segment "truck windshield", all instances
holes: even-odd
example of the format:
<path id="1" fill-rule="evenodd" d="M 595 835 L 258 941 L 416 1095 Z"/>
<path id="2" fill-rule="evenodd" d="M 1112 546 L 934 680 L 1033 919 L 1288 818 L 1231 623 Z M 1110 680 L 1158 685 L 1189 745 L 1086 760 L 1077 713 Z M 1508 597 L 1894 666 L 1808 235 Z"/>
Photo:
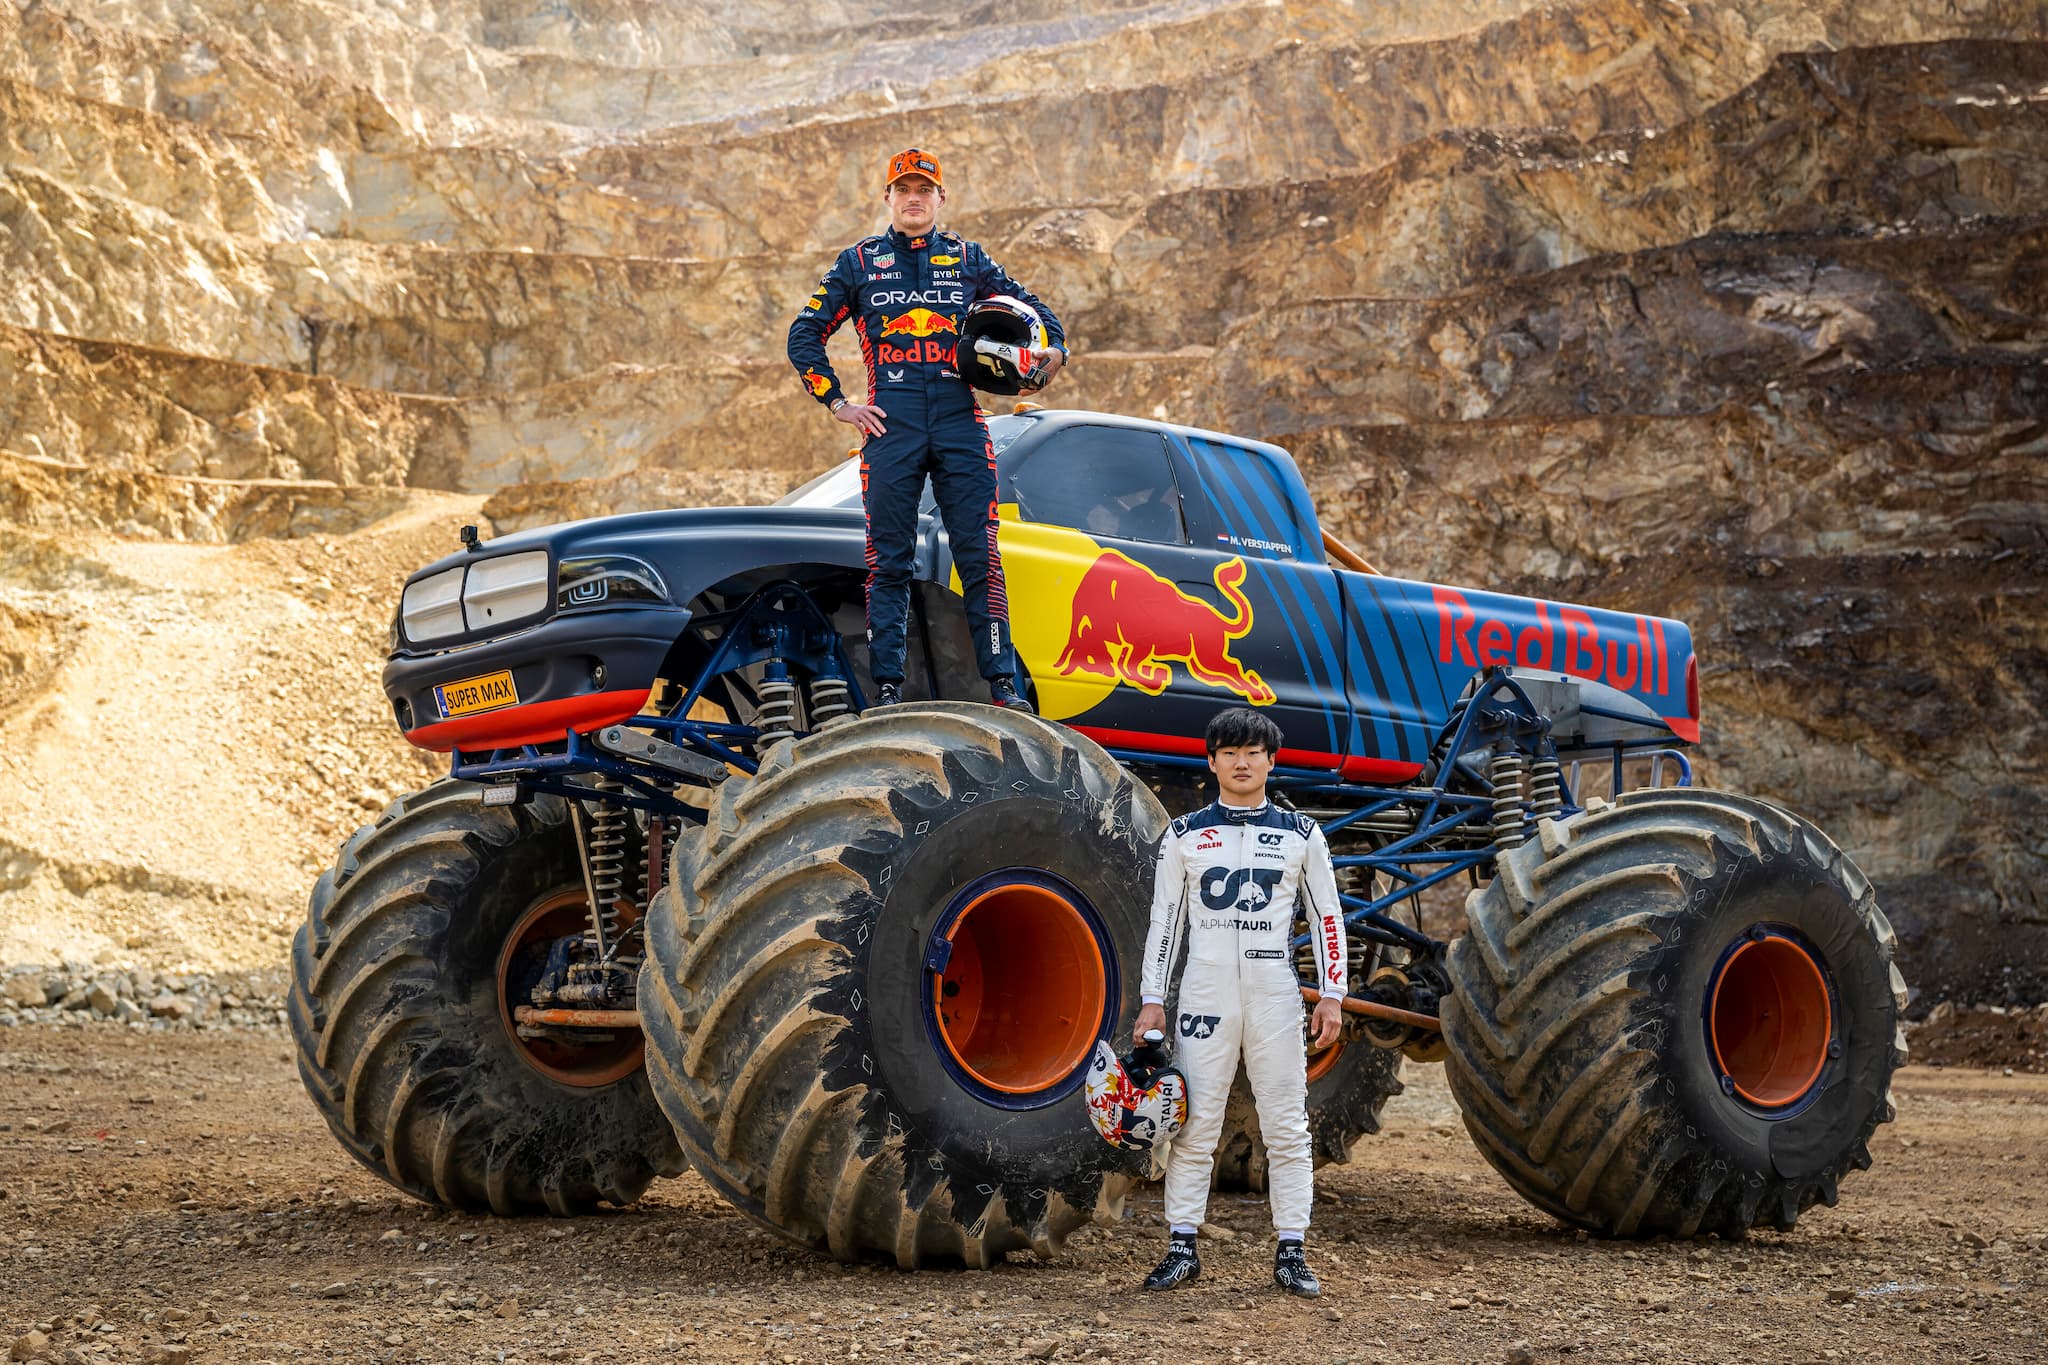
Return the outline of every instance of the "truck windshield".
<path id="1" fill-rule="evenodd" d="M 829 468 L 782 497 L 773 505 L 814 508 L 858 508 L 862 503 L 858 459 L 849 458 Z M 1001 414 L 987 419 L 992 451 L 999 457 L 1036 419 L 1028 415 Z M 921 511 L 931 511 L 932 497 L 928 486 Z"/>

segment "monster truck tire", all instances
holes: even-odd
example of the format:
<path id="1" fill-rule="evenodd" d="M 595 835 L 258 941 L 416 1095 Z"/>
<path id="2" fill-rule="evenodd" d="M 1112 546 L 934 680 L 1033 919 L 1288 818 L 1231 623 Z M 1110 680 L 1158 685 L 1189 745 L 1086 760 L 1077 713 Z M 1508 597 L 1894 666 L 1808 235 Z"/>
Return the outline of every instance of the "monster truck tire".
<path id="1" fill-rule="evenodd" d="M 1019 1248 L 1047 1255 L 1091 1216 L 1114 1217 L 1142 1157 L 1116 1152 L 1090 1128 L 1079 1083 L 1092 1045 L 1134 1015 L 1155 854 L 1166 821 L 1157 801 L 1091 741 L 1032 716 L 964 703 L 893 706 L 849 725 L 771 748 L 754 779 L 722 784 L 702 836 L 678 841 L 670 884 L 653 905 L 640 993 L 654 1087 L 694 1167 L 730 1203 L 793 1241 L 844 1260 L 881 1256 L 906 1269 L 936 1262 L 986 1267 Z M 1003 890 L 1036 879 L 1060 888 L 1075 913 L 1053 912 L 1067 937 L 1038 933 L 1039 890 Z M 1010 1038 L 1020 1055 L 1056 1039 L 1027 1085 L 1011 1059 L 983 1045 Z M 928 970 L 934 943 L 954 925 L 958 941 L 942 973 Z M 969 1008 L 1010 1022 L 1006 1030 L 968 1033 Z M 1100 972 L 1096 995 L 1070 983 Z M 982 1083 L 1017 1083 L 1006 1096 Z"/>
<path id="2" fill-rule="evenodd" d="M 1870 1166 L 1869 1136 L 1894 1114 L 1889 1079 L 1906 1054 L 1899 1018 L 1906 988 L 1893 963 L 1894 936 L 1860 870 L 1812 824 L 1764 801 L 1694 788 L 1630 793 L 1617 803 L 1539 826 L 1538 839 L 1502 856 L 1497 878 L 1467 898 L 1468 934 L 1453 943 L 1448 962 L 1455 992 L 1443 1004 L 1449 1084 L 1479 1149 L 1520 1193 L 1561 1220 L 1607 1236 L 1740 1236 L 1759 1222 L 1786 1229 L 1816 1201 L 1833 1206 L 1844 1174 Z"/>
<path id="3" fill-rule="evenodd" d="M 1400 1078 L 1401 1054 L 1358 1038 L 1345 1041 L 1337 1055 L 1319 1068 L 1319 1056 L 1310 1055 L 1307 1105 L 1314 1166 L 1348 1162 L 1353 1145 L 1363 1137 L 1381 1130 L 1380 1116 L 1388 1099 L 1405 1089 Z M 1211 1184 L 1218 1190 L 1263 1192 L 1267 1187 L 1266 1153 L 1257 1125 L 1256 1103 L 1246 1074 L 1241 1066 L 1229 1096 Z"/>
<path id="4" fill-rule="evenodd" d="M 390 1184 L 430 1204 L 506 1215 L 548 1213 L 565 1216 L 635 1201 L 657 1175 L 679 1175 L 685 1164 L 639 1064 L 629 1053 L 604 1083 L 565 1083 L 538 1070 L 513 1034 L 500 999 L 500 954 L 510 934 L 551 895 L 583 912 L 579 864 L 565 802 L 542 796 L 520 806 L 484 807 L 474 785 L 448 780 L 400 798 L 348 841 L 312 891 L 307 922 L 295 934 L 290 1016 L 301 1079 L 336 1137 L 357 1160 Z"/>

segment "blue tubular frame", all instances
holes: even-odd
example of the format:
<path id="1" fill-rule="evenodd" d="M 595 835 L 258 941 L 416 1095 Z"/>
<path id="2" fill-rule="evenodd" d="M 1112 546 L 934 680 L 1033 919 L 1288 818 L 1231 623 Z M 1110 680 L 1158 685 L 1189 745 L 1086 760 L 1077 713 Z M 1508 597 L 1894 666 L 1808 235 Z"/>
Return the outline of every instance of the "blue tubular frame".
<path id="1" fill-rule="evenodd" d="M 1445 945 L 1387 913 L 1400 903 L 1495 859 L 1492 796 L 1448 791 L 1447 782 L 1457 772 L 1484 783 L 1471 760 L 1489 749 L 1549 755 L 1548 724 L 1510 672 L 1496 668 L 1455 707 L 1432 748 L 1437 764 L 1432 786 L 1382 787 L 1350 783 L 1329 770 L 1276 766 L 1270 783 L 1291 794 L 1340 802 L 1350 809 L 1321 825 L 1328 839 L 1357 823 L 1401 808 L 1415 811 L 1414 829 L 1369 852 L 1332 857 L 1334 867 L 1390 876 L 1395 888 L 1373 899 L 1340 894 L 1348 929 L 1374 942 L 1420 954 L 1439 954 Z M 619 723 L 751 776 L 758 764 L 746 754 L 762 733 L 757 726 L 689 720 L 686 715 L 714 681 L 736 669 L 775 660 L 798 665 L 815 677 L 845 680 L 854 711 L 866 709 L 841 638 L 801 584 L 785 579 L 762 587 L 731 611 L 708 619 L 724 622 L 723 633 L 686 693 L 662 715 L 636 715 Z M 706 814 L 672 795 L 679 775 L 670 769 L 600 750 L 587 736 L 570 731 L 560 752 L 544 752 L 537 746 L 452 754 L 452 776 L 485 785 L 513 784 L 574 800 L 605 801 L 702 825 Z M 1624 790 L 1624 763 L 1631 757 L 1650 760 L 1652 785 L 1661 785 L 1664 760 L 1676 763 L 1679 787 L 1692 785 L 1689 759 L 1660 739 L 1638 739 L 1573 752 L 1562 796 L 1566 812 L 1577 811 L 1576 784 L 1586 754 L 1612 750 L 1612 795 Z M 1208 771 L 1204 758 L 1110 748 L 1111 756 L 1132 769 Z M 604 791 L 573 779 L 590 776 L 610 777 L 620 786 Z M 1431 845 L 1466 830 L 1466 847 L 1442 848 Z"/>
<path id="2" fill-rule="evenodd" d="M 1276 766 L 1269 784 L 1290 794 L 1362 803 L 1321 825 L 1327 840 L 1359 821 L 1405 807 L 1417 811 L 1413 830 L 1368 853 L 1332 856 L 1333 867 L 1387 874 L 1397 885 L 1385 895 L 1369 899 L 1339 893 L 1347 929 L 1379 944 L 1422 954 L 1438 954 L 1447 946 L 1387 913 L 1399 903 L 1492 861 L 1499 851 L 1491 834 L 1494 809 L 1492 796 L 1457 793 L 1446 789 L 1446 775 L 1463 770 L 1477 782 L 1483 775 L 1460 766 L 1493 745 L 1555 757 L 1548 735 L 1549 725 L 1511 673 L 1494 669 L 1460 702 L 1431 747 L 1437 759 L 1436 781 L 1429 787 L 1385 788 L 1348 783 L 1326 771 Z M 1650 759 L 1653 784 L 1661 785 L 1662 763 L 1668 758 L 1677 763 L 1680 787 L 1691 786 L 1691 765 L 1684 755 L 1661 739 L 1616 741 L 1600 748 L 1613 750 L 1612 797 L 1624 790 L 1624 761 L 1631 756 Z M 1111 755 L 1128 766 L 1207 771 L 1206 760 L 1112 748 Z M 1569 781 L 1560 792 L 1566 814 L 1579 810 L 1574 790 L 1582 760 L 1574 756 Z M 1463 848 L 1435 848 L 1430 845 L 1468 826 L 1478 838 Z M 1310 942 L 1308 934 L 1292 940 L 1297 948 Z"/>
<path id="3" fill-rule="evenodd" d="M 718 643 L 686 694 L 662 715 L 638 714 L 616 724 L 642 731 L 708 759 L 753 775 L 758 763 L 741 751 L 759 738 L 759 727 L 688 719 L 688 713 L 714 680 L 732 670 L 775 659 L 804 666 L 813 676 L 843 679 L 854 711 L 864 710 L 865 700 L 837 632 L 800 584 L 785 580 L 760 588 L 734 609 Z M 705 813 L 669 794 L 679 775 L 667 768 L 598 750 L 587 736 L 569 731 L 562 751 L 546 753 L 533 744 L 514 749 L 451 753 L 451 777 L 487 785 L 516 784 L 574 800 L 602 800 L 658 815 L 677 816 L 702 825 Z M 569 779 L 585 775 L 612 777 L 622 789 L 602 791 Z"/>

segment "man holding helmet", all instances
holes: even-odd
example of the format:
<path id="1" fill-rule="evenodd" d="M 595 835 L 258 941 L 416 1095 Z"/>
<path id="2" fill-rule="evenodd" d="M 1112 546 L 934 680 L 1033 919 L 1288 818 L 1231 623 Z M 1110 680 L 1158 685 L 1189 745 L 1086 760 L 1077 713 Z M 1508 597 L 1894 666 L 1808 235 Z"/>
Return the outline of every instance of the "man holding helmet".
<path id="1" fill-rule="evenodd" d="M 1317 966 L 1317 1004 L 1310 1023 L 1318 1049 L 1338 1041 L 1348 977 L 1345 929 L 1326 837 L 1313 818 L 1272 804 L 1265 789 L 1283 738 L 1274 721 L 1248 707 L 1219 712 L 1206 729 L 1205 748 L 1219 787 L 1218 801 L 1173 821 L 1159 850 L 1134 1039 L 1160 1029 L 1174 1034 L 1186 1082 L 1186 1121 L 1166 1161 L 1164 1203 L 1171 1234 L 1166 1256 L 1144 1282 L 1148 1290 L 1172 1289 L 1200 1275 L 1195 1236 L 1206 1211 L 1213 1161 L 1229 1092 L 1241 1057 L 1257 1103 L 1260 1132 L 1267 1151 L 1269 1194 L 1277 1242 L 1274 1276 L 1280 1287 L 1300 1297 L 1317 1297 L 1321 1286 L 1306 1264 L 1304 1242 L 1312 1203 L 1313 1161 L 1306 1111 L 1306 1068 L 1302 1001 L 1291 941 L 1297 899 L 1306 912 Z M 1188 946 L 1173 1019 L 1163 1007 L 1182 942 Z"/>
<path id="2" fill-rule="evenodd" d="M 995 705 L 1030 709 L 1015 690 L 1008 634 L 1008 608 L 996 531 L 995 459 L 958 350 L 977 329 L 1021 339 L 972 371 L 981 387 L 1000 392 L 1038 392 L 1060 370 L 1066 357 L 1059 320 L 974 243 L 936 226 L 945 197 L 938 159 L 913 147 L 890 158 L 884 194 L 891 228 L 843 250 L 789 329 L 787 352 L 809 392 L 836 417 L 862 432 L 861 475 L 867 522 L 867 623 L 876 706 L 900 702 L 918 504 L 929 476 L 957 565 L 979 668 Z M 859 338 L 867 377 L 866 402 L 850 401 L 827 361 L 826 340 L 850 319 Z"/>

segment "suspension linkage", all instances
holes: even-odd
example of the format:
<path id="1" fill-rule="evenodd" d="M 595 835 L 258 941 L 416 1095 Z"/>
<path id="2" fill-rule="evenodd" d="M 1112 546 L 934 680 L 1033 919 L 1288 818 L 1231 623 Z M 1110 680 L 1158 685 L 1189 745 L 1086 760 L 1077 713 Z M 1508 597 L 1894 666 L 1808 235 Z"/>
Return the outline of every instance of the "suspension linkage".
<path id="1" fill-rule="evenodd" d="M 1342 1012 L 1382 1019 L 1432 1031 L 1440 1031 L 1442 1026 L 1437 1017 L 1382 1004 L 1378 1002 L 1347 996 L 1341 1002 Z M 1299 987 L 1303 1000 L 1314 1002 L 1321 998 L 1316 990 L 1309 987 Z"/>

